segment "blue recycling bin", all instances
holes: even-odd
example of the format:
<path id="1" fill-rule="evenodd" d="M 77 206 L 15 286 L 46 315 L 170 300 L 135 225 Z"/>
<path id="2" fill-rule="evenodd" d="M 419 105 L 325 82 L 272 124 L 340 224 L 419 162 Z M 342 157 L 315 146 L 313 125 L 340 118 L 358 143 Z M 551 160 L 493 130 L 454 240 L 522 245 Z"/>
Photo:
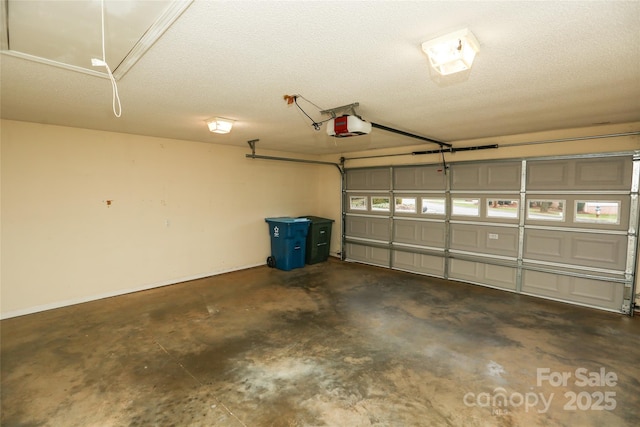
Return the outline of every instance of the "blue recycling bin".
<path id="1" fill-rule="evenodd" d="M 271 256 L 267 258 L 267 266 L 287 271 L 297 268 L 301 268 L 305 266 L 306 243 L 306 238 L 309 228 L 310 220 L 306 218 L 300 218 L 280 217 L 278 218 L 264 218 L 269 226 L 269 231 L 271 239 Z"/>

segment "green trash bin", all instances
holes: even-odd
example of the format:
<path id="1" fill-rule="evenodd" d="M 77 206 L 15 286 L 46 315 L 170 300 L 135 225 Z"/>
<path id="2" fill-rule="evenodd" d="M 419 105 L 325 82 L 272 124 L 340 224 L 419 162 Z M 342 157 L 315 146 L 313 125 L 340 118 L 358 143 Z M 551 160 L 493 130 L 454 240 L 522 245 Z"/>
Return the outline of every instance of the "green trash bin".
<path id="1" fill-rule="evenodd" d="M 326 261 L 329 257 L 331 237 L 332 224 L 335 220 L 313 216 L 303 216 L 299 218 L 307 218 L 310 222 L 309 228 L 306 239 L 306 251 L 305 260 L 307 264 L 314 264 Z"/>

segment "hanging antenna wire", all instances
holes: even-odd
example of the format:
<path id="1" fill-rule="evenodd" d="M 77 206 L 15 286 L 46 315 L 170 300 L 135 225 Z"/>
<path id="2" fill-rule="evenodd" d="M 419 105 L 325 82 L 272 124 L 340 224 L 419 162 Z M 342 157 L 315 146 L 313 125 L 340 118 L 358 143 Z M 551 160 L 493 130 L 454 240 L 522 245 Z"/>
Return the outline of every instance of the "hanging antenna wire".
<path id="1" fill-rule="evenodd" d="M 303 99 L 318 109 L 319 110 L 323 110 L 315 104 L 304 97 L 300 95 L 294 95 L 290 97 L 294 99 L 293 100 L 297 108 L 307 117 L 311 120 L 313 128 L 317 131 L 319 131 L 321 127 L 322 124 L 330 120 L 331 120 L 331 118 L 321 121 L 316 121 L 306 113 L 298 103 L 296 98 L 301 98 Z"/>
<path id="2" fill-rule="evenodd" d="M 297 97 L 294 97 L 294 102 L 298 109 L 304 113 L 312 122 L 312 125 L 316 131 L 320 130 L 320 126 L 322 126 L 318 123 L 305 112 L 298 103 L 297 101 Z"/>
<path id="3" fill-rule="evenodd" d="M 105 36 L 105 11 L 104 0 L 101 0 L 101 30 L 102 52 L 102 60 L 92 58 L 91 62 L 93 66 L 105 66 L 112 86 L 112 106 L 114 115 L 118 118 L 121 117 L 122 109 L 116 81 L 109 66 L 106 61 Z"/>
<path id="4" fill-rule="evenodd" d="M 314 103 L 303 96 L 298 94 L 296 96 L 303 99 L 315 107 L 319 110 L 324 110 L 318 106 Z"/>

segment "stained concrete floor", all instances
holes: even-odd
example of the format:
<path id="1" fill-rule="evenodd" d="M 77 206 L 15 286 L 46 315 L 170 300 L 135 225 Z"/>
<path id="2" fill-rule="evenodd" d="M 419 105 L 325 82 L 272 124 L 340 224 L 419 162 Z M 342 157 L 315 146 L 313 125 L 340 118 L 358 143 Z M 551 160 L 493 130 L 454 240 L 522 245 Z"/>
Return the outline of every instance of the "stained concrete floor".
<path id="1" fill-rule="evenodd" d="M 287 272 L 263 267 L 1 321 L 1 422 L 3 426 L 508 426 L 636 426 L 640 415 L 640 318 L 631 318 L 490 289 L 334 260 Z"/>

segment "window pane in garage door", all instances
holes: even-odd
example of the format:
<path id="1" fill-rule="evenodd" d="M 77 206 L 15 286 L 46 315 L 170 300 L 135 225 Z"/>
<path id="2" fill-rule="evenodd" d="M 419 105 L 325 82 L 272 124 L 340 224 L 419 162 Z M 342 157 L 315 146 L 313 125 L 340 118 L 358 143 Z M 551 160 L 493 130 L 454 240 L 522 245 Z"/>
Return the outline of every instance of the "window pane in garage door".
<path id="1" fill-rule="evenodd" d="M 620 224 L 620 201 L 590 200 L 576 200 L 574 206 L 574 221 L 577 223 L 602 224 Z"/>
<path id="2" fill-rule="evenodd" d="M 529 199 L 527 205 L 527 219 L 541 221 L 564 221 L 564 209 L 566 204 L 566 200 L 554 199 Z"/>
<path id="3" fill-rule="evenodd" d="M 453 198 L 452 201 L 452 216 L 461 216 L 480 217 L 480 200 L 471 198 Z"/>
<path id="4" fill-rule="evenodd" d="M 371 210 L 379 212 L 390 212 L 390 197 L 384 196 L 372 196 L 371 201 Z"/>
<path id="5" fill-rule="evenodd" d="M 511 200 L 497 199 L 487 198 L 487 218 L 508 218 L 517 219 L 519 216 L 519 200 Z"/>
<path id="6" fill-rule="evenodd" d="M 424 196 L 421 200 L 421 213 L 427 215 L 435 215 L 442 216 L 446 215 L 446 198 L 424 198 Z"/>

